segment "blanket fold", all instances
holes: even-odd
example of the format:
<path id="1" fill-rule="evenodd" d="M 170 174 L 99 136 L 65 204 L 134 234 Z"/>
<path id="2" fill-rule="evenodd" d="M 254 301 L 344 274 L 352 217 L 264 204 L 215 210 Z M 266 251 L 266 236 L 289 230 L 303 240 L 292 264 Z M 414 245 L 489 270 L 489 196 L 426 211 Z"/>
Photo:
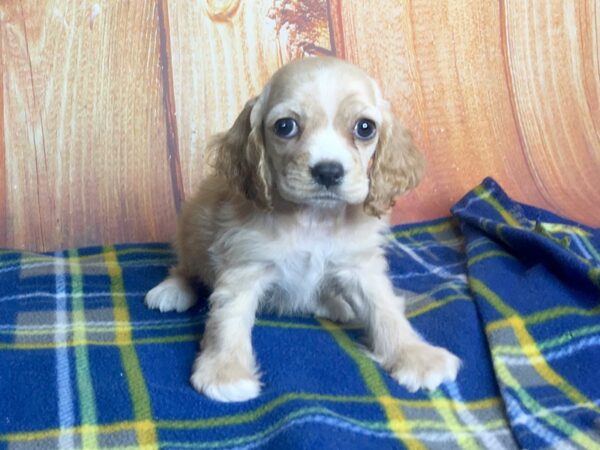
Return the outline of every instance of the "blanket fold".
<path id="1" fill-rule="evenodd" d="M 570 222 L 550 213 L 513 202 L 492 179 L 487 179 L 452 208 L 453 214 L 460 220 L 466 247 L 469 286 L 484 324 L 497 379 L 513 432 L 523 448 L 558 447 L 577 444 L 584 448 L 598 448 L 600 440 L 600 386 L 597 381 L 600 373 L 600 324 L 598 320 L 600 309 L 600 285 L 597 280 L 600 270 L 600 235 L 598 231 Z"/>
<path id="2" fill-rule="evenodd" d="M 387 250 L 391 277 L 399 293 L 411 290 L 406 309 L 409 319 L 428 341 L 448 348 L 464 361 L 457 380 L 431 392 L 408 393 L 360 350 L 361 329 L 307 317 L 258 316 L 252 339 L 262 372 L 263 390 L 258 399 L 238 404 L 218 404 L 196 393 L 187 382 L 206 316 L 205 300 L 188 312 L 163 314 L 144 308 L 143 295 L 166 275 L 175 260 L 167 244 L 133 244 L 75 249 L 47 254 L 0 250 L 0 449 L 158 448 L 179 449 L 224 448 L 323 449 L 452 448 L 600 448 L 600 231 L 511 200 L 493 180 L 486 179 L 455 205 L 450 218 L 393 228 Z M 204 300 L 209 292 L 198 292 Z"/>

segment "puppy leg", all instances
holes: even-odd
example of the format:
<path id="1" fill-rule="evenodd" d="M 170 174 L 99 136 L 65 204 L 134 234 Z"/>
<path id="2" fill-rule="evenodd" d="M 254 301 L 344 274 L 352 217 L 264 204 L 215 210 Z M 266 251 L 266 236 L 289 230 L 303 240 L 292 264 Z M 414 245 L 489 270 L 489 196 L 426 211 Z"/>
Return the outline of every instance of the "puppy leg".
<path id="1" fill-rule="evenodd" d="M 454 381 L 460 366 L 460 361 L 456 356 L 444 349 L 427 343 L 417 334 L 403 314 L 404 302 L 403 298 L 395 296 L 393 287 L 384 270 L 373 272 L 367 269 L 344 277 L 347 284 L 353 292 L 349 297 L 357 316 L 366 325 L 375 359 L 401 384 L 412 393 L 420 388 L 435 389 L 444 381 Z"/>
<path id="2" fill-rule="evenodd" d="M 145 298 L 145 302 L 148 307 L 152 309 L 158 309 L 162 312 L 173 311 L 181 312 L 186 310 L 193 306 L 196 302 L 196 297 L 191 287 L 188 282 L 184 277 L 177 275 L 174 269 L 170 276 L 147 293 Z"/>
<path id="3" fill-rule="evenodd" d="M 271 273 L 261 265 L 228 270 L 217 281 L 215 289 L 209 300 L 211 307 L 201 345 L 201 351 L 194 364 L 191 378 L 191 382 L 196 390 L 215 400 L 225 402 L 242 401 L 257 397 L 260 391 L 260 384 L 251 342 L 251 333 L 259 300 L 272 280 Z"/>

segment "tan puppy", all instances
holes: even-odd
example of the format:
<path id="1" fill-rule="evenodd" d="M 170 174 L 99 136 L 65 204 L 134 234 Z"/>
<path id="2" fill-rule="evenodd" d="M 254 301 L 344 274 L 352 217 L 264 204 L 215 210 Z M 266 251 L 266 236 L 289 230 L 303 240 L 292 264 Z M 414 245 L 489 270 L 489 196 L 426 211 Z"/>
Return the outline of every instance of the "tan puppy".
<path id="1" fill-rule="evenodd" d="M 180 219 L 176 247 L 179 262 L 169 277 L 146 295 L 147 306 L 165 311 L 184 311 L 196 302 L 188 281 L 198 278 L 213 289 L 205 332 L 190 380 L 195 389 L 218 401 L 241 401 L 257 397 L 261 388 L 251 342 L 251 332 L 258 308 L 289 314 L 313 314 L 339 321 L 355 320 L 366 327 L 373 357 L 399 382 L 412 391 L 422 387 L 433 389 L 446 380 L 455 380 L 460 360 L 444 349 L 425 343 L 413 329 L 403 314 L 404 299 L 396 295 L 386 273 L 388 269 L 382 246 L 388 225 L 385 215 L 394 203 L 394 197 L 416 185 L 422 173 L 422 159 L 405 129 L 395 120 L 376 83 L 356 66 L 333 58 L 309 58 L 290 63 L 277 71 L 259 96 L 249 101 L 229 131 L 214 137 L 209 149 L 217 175 L 204 180 L 197 194 L 186 205 Z"/>

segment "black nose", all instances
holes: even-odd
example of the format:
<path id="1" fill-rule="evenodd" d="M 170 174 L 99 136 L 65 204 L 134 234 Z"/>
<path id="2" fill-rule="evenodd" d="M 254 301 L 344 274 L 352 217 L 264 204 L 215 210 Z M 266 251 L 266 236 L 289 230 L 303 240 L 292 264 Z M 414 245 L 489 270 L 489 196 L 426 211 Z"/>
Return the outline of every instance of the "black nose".
<path id="1" fill-rule="evenodd" d="M 323 162 L 318 164 L 311 168 L 311 174 L 317 183 L 324 186 L 328 188 L 332 186 L 336 185 L 340 183 L 344 175 L 344 170 L 343 166 L 339 163 L 335 162 Z"/>

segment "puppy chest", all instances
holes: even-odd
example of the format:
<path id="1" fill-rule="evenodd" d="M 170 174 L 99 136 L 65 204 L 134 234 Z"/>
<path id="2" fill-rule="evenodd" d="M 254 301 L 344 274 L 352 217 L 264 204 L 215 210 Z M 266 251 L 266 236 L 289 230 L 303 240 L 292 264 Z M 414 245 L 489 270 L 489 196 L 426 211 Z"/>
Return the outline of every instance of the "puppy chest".
<path id="1" fill-rule="evenodd" d="M 320 287 L 336 265 L 343 259 L 342 252 L 337 251 L 332 242 L 316 242 L 314 239 L 293 245 L 285 249 L 281 249 L 280 256 L 275 262 L 277 276 L 275 282 L 278 294 L 274 300 L 286 304 L 276 305 L 279 310 L 304 310 L 311 309 L 317 299 Z"/>

